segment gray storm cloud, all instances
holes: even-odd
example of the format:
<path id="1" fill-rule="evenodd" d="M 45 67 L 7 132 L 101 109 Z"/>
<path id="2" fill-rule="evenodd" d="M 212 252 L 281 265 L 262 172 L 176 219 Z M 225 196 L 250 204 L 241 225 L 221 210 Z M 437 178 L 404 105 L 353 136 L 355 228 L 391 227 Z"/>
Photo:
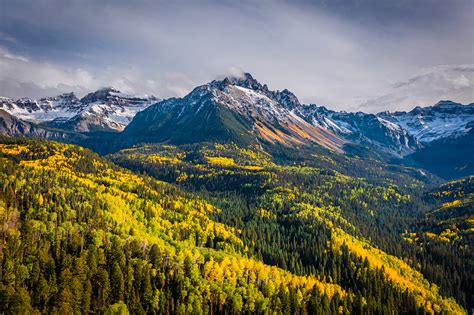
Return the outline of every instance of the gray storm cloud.
<path id="1" fill-rule="evenodd" d="M 11 97 L 30 96 L 38 97 L 68 91 L 82 93 L 103 86 L 113 86 L 128 93 L 151 94 L 161 97 L 181 96 L 197 85 L 228 74 L 237 76 L 244 70 L 273 89 L 290 89 L 304 102 L 323 104 L 335 109 L 376 111 L 388 109 L 399 109 L 441 97 L 463 102 L 472 96 L 472 72 L 452 70 L 458 67 L 470 67 L 474 64 L 473 1 L 461 0 L 448 4 L 442 0 L 392 1 L 359 0 L 355 1 L 274 1 L 244 2 L 182 1 L 173 3 L 156 1 L 61 1 L 45 0 L 36 2 L 0 0 L 0 94 Z"/>

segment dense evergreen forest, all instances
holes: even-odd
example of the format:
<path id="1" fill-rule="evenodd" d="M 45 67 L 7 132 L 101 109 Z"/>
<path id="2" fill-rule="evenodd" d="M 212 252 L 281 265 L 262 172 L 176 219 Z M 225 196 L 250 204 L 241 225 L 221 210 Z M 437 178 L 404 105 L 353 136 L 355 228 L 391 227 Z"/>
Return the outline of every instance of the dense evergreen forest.
<path id="1" fill-rule="evenodd" d="M 219 313 L 342 314 L 462 314 L 473 307 L 473 239 L 472 178 L 438 187 L 439 179 L 421 174 L 418 170 L 319 151 L 297 152 L 279 148 L 272 151 L 257 146 L 239 147 L 233 144 L 204 144 L 183 146 L 151 145 L 135 147 L 104 157 L 78 146 L 46 141 L 1 138 L 0 150 L 0 287 L 1 313 L 12 313 L 209 314 Z"/>

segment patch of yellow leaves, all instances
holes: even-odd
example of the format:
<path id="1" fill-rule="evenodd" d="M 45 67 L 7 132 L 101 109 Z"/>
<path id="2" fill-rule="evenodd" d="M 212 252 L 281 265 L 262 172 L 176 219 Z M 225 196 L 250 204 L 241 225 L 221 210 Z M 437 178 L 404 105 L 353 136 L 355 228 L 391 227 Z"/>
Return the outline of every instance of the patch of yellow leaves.
<path id="1" fill-rule="evenodd" d="M 444 202 L 443 207 L 450 207 L 459 205 L 463 202 L 460 200 L 453 200 L 455 201 L 445 203 Z"/>
<path id="2" fill-rule="evenodd" d="M 18 155 L 29 150 L 27 146 L 22 145 L 10 144 L 0 144 L 0 152 L 7 155 Z"/>
<path id="3" fill-rule="evenodd" d="M 206 159 L 209 164 L 223 166 L 234 166 L 236 165 L 234 160 L 233 158 L 223 157 L 207 157 Z"/>

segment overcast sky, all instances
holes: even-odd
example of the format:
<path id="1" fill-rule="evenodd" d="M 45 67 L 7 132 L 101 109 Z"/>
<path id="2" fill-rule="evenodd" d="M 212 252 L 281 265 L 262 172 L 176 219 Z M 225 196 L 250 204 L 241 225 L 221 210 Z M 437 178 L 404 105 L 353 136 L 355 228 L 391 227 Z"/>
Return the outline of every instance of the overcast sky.
<path id="1" fill-rule="evenodd" d="M 474 102 L 474 0 L 393 0 L 246 1 L 130 1 L 125 0 L 99 1 L 0 0 L 0 95 L 16 98 L 22 96 L 38 97 L 73 91 L 80 95 L 100 87 L 113 86 L 126 93 L 151 94 L 163 98 L 185 95 L 195 86 L 240 70 L 248 72 L 271 89 L 288 89 L 294 92 L 302 102 L 319 104 L 339 110 L 376 112 L 386 110 L 406 110 L 418 105 L 431 105 L 443 98 L 465 103 Z"/>

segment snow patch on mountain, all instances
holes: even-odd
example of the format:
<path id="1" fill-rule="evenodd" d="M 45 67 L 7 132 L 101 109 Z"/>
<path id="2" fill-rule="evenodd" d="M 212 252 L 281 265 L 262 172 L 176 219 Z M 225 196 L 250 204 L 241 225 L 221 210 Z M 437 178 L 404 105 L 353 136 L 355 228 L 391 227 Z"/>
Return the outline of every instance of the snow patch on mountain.
<path id="1" fill-rule="evenodd" d="M 471 129 L 472 122 L 474 122 L 474 104 L 464 105 L 449 101 L 442 101 L 435 105 L 427 107 L 417 107 L 409 112 L 394 112 L 396 113 L 385 112 L 377 114 L 377 116 L 393 124 L 395 124 L 406 130 L 408 133 L 416 138 L 421 142 L 426 144 L 436 140 L 444 138 L 461 136 L 468 133 Z"/>
<path id="2" fill-rule="evenodd" d="M 398 125 L 397 124 L 390 121 L 382 118 L 378 116 L 377 115 L 377 119 L 384 125 L 391 130 L 394 131 L 398 132 L 402 130 L 402 128 Z"/>
<path id="3" fill-rule="evenodd" d="M 0 100 L 0 108 L 17 117 L 24 120 L 36 123 L 55 120 L 58 119 L 66 120 L 72 117 L 82 110 L 83 107 L 78 98 L 72 93 L 67 93 L 54 97 L 46 98 L 42 98 L 38 100 L 34 100 L 29 98 L 21 98 L 15 101 L 2 97 Z"/>

